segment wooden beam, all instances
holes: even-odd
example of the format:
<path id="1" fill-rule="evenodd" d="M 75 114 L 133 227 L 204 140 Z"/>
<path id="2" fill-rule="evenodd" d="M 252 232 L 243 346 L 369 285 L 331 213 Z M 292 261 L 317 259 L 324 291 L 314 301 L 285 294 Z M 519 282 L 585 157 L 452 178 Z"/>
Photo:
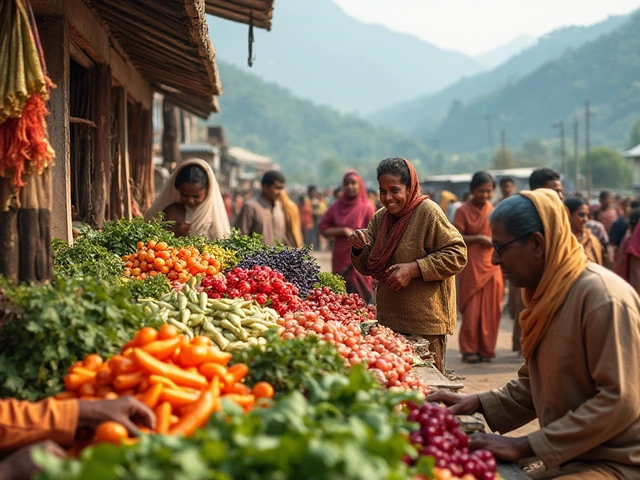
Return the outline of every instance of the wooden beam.
<path id="1" fill-rule="evenodd" d="M 112 47 L 111 52 L 111 63 L 112 75 L 119 85 L 126 86 L 129 95 L 148 109 L 152 109 L 153 91 L 150 85 L 131 64 L 128 64 Z"/>
<path id="2" fill-rule="evenodd" d="M 111 161 L 111 141 L 110 137 L 111 123 L 111 71 L 108 66 L 100 65 L 96 69 L 95 81 L 97 101 L 95 111 L 95 122 L 97 126 L 95 134 L 95 154 L 94 177 L 92 188 L 93 194 L 93 210 L 96 228 L 102 228 L 105 218 L 105 213 L 108 193 L 107 173 L 110 169 Z"/>
<path id="3" fill-rule="evenodd" d="M 128 135 L 128 110 L 127 91 L 123 86 L 118 89 L 118 122 L 119 130 L 118 134 L 120 146 L 120 156 L 119 161 L 121 165 L 120 171 L 121 175 L 120 181 L 123 205 L 123 214 L 124 218 L 129 220 L 132 218 L 131 203 L 129 154 Z"/>
<path id="4" fill-rule="evenodd" d="M 41 38 L 49 76 L 57 88 L 52 90 L 49 103 L 50 114 L 47 120 L 50 142 L 56 153 L 55 165 L 52 169 L 53 198 L 51 216 L 51 235 L 72 244 L 71 189 L 69 107 L 70 94 L 69 85 L 70 80 L 69 27 L 66 17 L 63 15 L 47 17 L 38 23 Z"/>

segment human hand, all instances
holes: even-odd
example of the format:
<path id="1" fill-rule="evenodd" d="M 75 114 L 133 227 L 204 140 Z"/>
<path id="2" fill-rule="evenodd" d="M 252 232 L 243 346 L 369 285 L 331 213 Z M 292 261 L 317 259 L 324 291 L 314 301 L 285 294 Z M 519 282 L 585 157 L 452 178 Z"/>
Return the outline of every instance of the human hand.
<path id="1" fill-rule="evenodd" d="M 495 457 L 508 462 L 515 462 L 534 455 L 533 451 L 526 436 L 524 437 L 506 437 L 501 435 L 480 433 L 474 433 L 469 438 L 469 450 L 472 451 L 481 449 L 485 449 L 492 453 Z"/>
<path id="2" fill-rule="evenodd" d="M 360 250 L 364 249 L 366 245 L 371 245 L 372 242 L 366 230 L 357 229 L 348 237 L 349 241 L 352 247 L 356 249 Z"/>
<path id="3" fill-rule="evenodd" d="M 453 415 L 470 415 L 479 411 L 481 407 L 481 403 L 478 395 L 474 394 L 458 394 L 442 390 L 437 390 L 426 396 L 426 401 L 445 404 Z"/>
<path id="4" fill-rule="evenodd" d="M 95 401 L 79 400 L 79 412 L 78 429 L 85 428 L 93 430 L 100 424 L 106 421 L 114 421 L 119 423 L 126 427 L 130 436 L 138 436 L 139 430 L 134 422 L 140 423 L 144 426 L 152 429 L 155 428 L 156 419 L 154 413 L 148 406 L 131 396 L 126 396 L 113 400 L 99 400 Z"/>
<path id="5" fill-rule="evenodd" d="M 488 247 L 493 247 L 493 245 L 492 238 L 488 236 L 484 235 L 477 235 L 477 243 L 478 243 L 483 246 Z"/>
<path id="6" fill-rule="evenodd" d="M 175 224 L 173 231 L 176 236 L 185 237 L 189 236 L 189 235 L 191 231 L 191 224 L 186 222 L 179 222 Z"/>
<path id="7" fill-rule="evenodd" d="M 50 440 L 46 440 L 22 448 L 17 450 L 0 462 L 0 479 L 5 480 L 27 480 L 31 479 L 42 470 L 34 463 L 33 456 L 33 451 L 41 448 L 44 452 L 63 458 L 67 455 L 61 446 Z"/>
<path id="8" fill-rule="evenodd" d="M 349 237 L 353 234 L 354 230 L 348 227 L 343 227 L 343 236 L 348 237 Z"/>
<path id="9" fill-rule="evenodd" d="M 385 272 L 386 282 L 391 290 L 398 291 L 407 286 L 412 279 L 420 275 L 419 265 L 415 262 L 410 263 L 396 264 L 389 267 Z"/>

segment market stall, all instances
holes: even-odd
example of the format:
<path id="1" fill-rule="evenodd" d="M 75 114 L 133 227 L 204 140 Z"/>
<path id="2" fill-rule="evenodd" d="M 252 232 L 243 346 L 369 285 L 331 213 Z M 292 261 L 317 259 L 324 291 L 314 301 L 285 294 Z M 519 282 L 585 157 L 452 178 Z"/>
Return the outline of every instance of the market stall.
<path id="1" fill-rule="evenodd" d="M 0 297 L 4 313 L 0 360 L 5 365 L 22 366 L 0 370 L 0 395 L 34 400 L 44 397 L 97 399 L 134 395 L 156 410 L 160 426 L 137 441 L 129 439 L 114 425 L 70 446 L 70 453 L 81 456 L 63 461 L 48 458 L 45 478 L 83 478 L 82 471 L 124 469 L 134 476 L 143 468 L 171 472 L 187 468 L 183 456 L 201 467 L 188 478 L 211 478 L 212 471 L 225 471 L 233 478 L 250 478 L 249 472 L 278 473 L 279 478 L 363 478 L 365 464 L 366 478 L 456 478 L 495 478 L 496 462 L 488 452 L 467 452 L 467 438 L 456 419 L 443 408 L 423 403 L 430 386 L 415 373 L 420 358 L 407 340 L 375 322 L 375 309 L 345 292 L 342 278 L 321 272 L 309 250 L 264 246 L 258 237 L 237 235 L 210 243 L 201 238 L 175 238 L 161 222 L 121 221 L 107 222 L 102 230 L 83 229 L 72 247 L 58 240 L 53 244 L 55 281 L 49 286 L 31 287 L 2 284 Z M 16 346 L 28 341 L 34 346 L 29 353 Z M 168 447 L 173 452 L 169 459 L 163 453 Z"/>

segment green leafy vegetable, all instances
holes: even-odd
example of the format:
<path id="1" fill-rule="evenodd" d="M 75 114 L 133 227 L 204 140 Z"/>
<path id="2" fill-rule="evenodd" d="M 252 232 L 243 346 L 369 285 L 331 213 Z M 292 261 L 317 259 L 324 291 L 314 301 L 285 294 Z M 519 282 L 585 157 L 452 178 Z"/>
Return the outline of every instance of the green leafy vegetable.
<path id="1" fill-rule="evenodd" d="M 128 288 L 121 286 L 113 286 L 92 278 L 74 279 L 64 279 L 58 276 L 52 285 L 26 285 L 12 286 L 4 279 L 0 280 L 0 296 L 5 297 L 12 311 L 5 320 L 0 336 L 0 398 L 15 397 L 19 399 L 34 400 L 60 392 L 63 387 L 63 377 L 73 363 L 91 353 L 97 353 L 106 356 L 116 353 L 142 326 L 160 324 L 161 320 L 149 316 L 142 307 L 131 303 Z"/>
<path id="2" fill-rule="evenodd" d="M 319 282 L 313 285 L 313 288 L 317 288 L 328 287 L 332 291 L 337 294 L 341 294 L 346 293 L 346 284 L 345 280 L 341 275 L 324 272 L 318 272 Z"/>
<path id="3" fill-rule="evenodd" d="M 114 281 L 122 276 L 124 263 L 120 257 L 108 251 L 108 249 L 86 238 L 80 238 L 71 246 L 62 240 L 56 239 L 52 239 L 52 251 L 54 271 L 58 274 L 67 277 L 75 277 L 79 278 L 92 277 L 103 280 Z"/>

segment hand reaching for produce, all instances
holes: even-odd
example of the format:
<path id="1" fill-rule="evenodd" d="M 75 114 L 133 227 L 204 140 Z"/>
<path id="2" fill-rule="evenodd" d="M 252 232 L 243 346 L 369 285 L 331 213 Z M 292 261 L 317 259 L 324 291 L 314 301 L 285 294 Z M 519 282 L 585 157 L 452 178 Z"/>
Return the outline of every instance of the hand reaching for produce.
<path id="1" fill-rule="evenodd" d="M 524 458 L 531 457 L 535 455 L 526 436 L 522 437 L 508 437 L 494 434 L 476 433 L 470 436 L 469 443 L 469 449 L 472 451 L 480 449 L 488 450 L 496 457 L 505 461 L 515 462 Z"/>
<path id="2" fill-rule="evenodd" d="M 413 278 L 421 277 L 421 272 L 417 262 L 410 262 L 412 263 L 395 264 L 388 268 L 385 273 L 386 275 L 386 282 L 391 290 L 398 291 L 407 286 Z"/>
<path id="3" fill-rule="evenodd" d="M 437 403 L 442 403 L 447 406 L 452 414 L 457 415 L 470 415 L 477 412 L 481 412 L 481 403 L 478 395 L 474 394 L 470 394 L 466 395 L 449 392 L 442 390 L 437 390 L 427 396 L 425 401 Z"/>
<path id="4" fill-rule="evenodd" d="M 366 230 L 359 229 L 354 231 L 349 237 L 349 241 L 352 247 L 356 249 L 362 250 L 367 246 L 371 245 L 372 241 L 368 234 Z"/>
<path id="5" fill-rule="evenodd" d="M 66 453 L 61 446 L 50 440 L 46 440 L 22 448 L 17 450 L 0 462 L 0 479 L 5 480 L 21 480 L 34 478 L 36 474 L 41 471 L 34 462 L 33 457 L 34 450 L 40 449 L 47 453 L 60 458 L 66 457 Z"/>
<path id="6" fill-rule="evenodd" d="M 174 226 L 173 231 L 176 236 L 181 237 L 188 237 L 191 231 L 191 224 L 187 222 L 179 222 Z"/>
<path id="7" fill-rule="evenodd" d="M 107 421 L 113 421 L 121 424 L 127 429 L 130 436 L 138 436 L 139 430 L 134 421 L 148 428 L 155 429 L 156 419 L 154 412 L 148 406 L 131 396 L 126 396 L 113 400 L 79 400 L 79 413 L 78 428 L 88 428 L 93 430 L 100 424 Z"/>

